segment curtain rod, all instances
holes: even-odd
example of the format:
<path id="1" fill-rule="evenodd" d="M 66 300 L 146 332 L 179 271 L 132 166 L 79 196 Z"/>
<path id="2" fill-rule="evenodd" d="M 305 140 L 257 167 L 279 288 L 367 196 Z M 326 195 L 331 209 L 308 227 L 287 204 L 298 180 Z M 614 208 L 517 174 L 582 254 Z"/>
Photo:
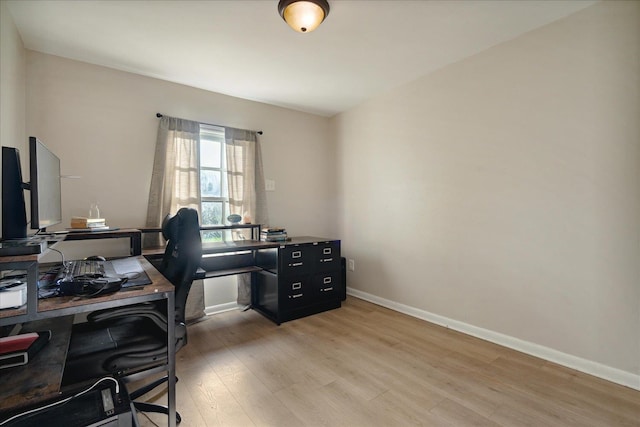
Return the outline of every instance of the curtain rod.
<path id="1" fill-rule="evenodd" d="M 224 128 L 225 126 L 213 124 L 201 122 L 200 123 L 207 125 L 213 126 L 222 127 Z M 162 118 L 163 116 L 164 115 L 160 113 L 156 113 L 156 117 L 158 118 Z M 263 131 L 253 131 L 260 135 L 264 134 L 263 133 Z"/>

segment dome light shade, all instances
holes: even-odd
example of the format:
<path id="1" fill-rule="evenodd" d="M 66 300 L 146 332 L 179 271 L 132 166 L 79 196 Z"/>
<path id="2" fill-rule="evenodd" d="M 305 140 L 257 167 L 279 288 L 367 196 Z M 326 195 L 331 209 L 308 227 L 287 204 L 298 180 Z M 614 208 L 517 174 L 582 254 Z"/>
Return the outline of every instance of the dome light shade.
<path id="1" fill-rule="evenodd" d="M 280 0 L 278 6 L 278 11 L 287 24 L 293 29 L 298 32 L 304 33 L 313 31 L 321 24 L 328 14 L 330 9 L 329 4 L 326 0 Z"/>

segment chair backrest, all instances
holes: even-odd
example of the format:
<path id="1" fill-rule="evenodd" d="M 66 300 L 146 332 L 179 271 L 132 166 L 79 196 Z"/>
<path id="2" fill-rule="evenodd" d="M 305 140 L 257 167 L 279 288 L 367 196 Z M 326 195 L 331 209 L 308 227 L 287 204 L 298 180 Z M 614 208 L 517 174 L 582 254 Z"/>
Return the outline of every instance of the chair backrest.
<path id="1" fill-rule="evenodd" d="M 163 259 L 158 269 L 175 287 L 175 321 L 183 324 L 185 320 L 185 308 L 188 295 L 196 271 L 200 265 L 202 256 L 202 248 L 199 221 L 197 211 L 190 208 L 182 208 L 173 216 L 167 214 L 162 225 L 162 232 L 167 243 Z"/>

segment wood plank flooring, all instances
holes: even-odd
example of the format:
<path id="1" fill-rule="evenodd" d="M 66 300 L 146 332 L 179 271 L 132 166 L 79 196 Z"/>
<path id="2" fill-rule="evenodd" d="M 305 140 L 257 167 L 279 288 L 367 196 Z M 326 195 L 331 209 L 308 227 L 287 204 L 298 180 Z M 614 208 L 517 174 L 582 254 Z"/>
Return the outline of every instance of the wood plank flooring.
<path id="1" fill-rule="evenodd" d="M 234 311 L 215 315 L 188 327 L 189 343 L 177 354 L 177 403 L 183 419 L 181 426 L 420 426 L 640 426 L 640 391 L 621 386 L 533 357 L 389 310 L 349 296 L 342 308 L 286 323 L 277 326 L 257 313 Z M 141 426 L 166 425 L 166 416 L 151 414 L 149 418 L 139 414 Z M 163 401 L 167 397 L 160 394 L 151 397 Z"/>

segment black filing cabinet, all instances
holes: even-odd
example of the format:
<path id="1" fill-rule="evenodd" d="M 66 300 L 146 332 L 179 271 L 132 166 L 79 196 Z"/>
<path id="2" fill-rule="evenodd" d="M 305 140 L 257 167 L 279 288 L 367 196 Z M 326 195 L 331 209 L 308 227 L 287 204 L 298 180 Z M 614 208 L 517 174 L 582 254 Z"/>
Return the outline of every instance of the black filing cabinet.
<path id="1" fill-rule="evenodd" d="M 276 248 L 259 250 L 256 256 L 257 263 L 263 270 L 254 274 L 252 307 L 279 324 L 283 322 L 340 307 L 342 299 L 343 290 L 340 249 L 340 241 L 313 237 L 296 237 Z"/>

